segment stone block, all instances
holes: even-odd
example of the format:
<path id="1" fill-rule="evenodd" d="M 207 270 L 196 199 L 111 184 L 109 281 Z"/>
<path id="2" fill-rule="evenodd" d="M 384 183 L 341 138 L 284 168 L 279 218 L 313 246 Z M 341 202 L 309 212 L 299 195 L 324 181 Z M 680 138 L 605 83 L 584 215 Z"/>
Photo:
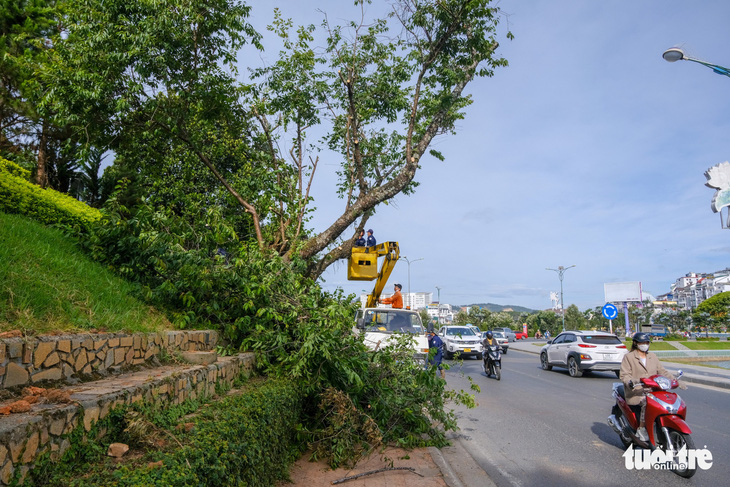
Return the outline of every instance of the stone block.
<path id="1" fill-rule="evenodd" d="M 78 356 L 74 365 L 74 368 L 76 372 L 80 372 L 86 365 L 88 362 L 88 358 L 87 353 L 83 350 L 81 350 Z"/>
<path id="2" fill-rule="evenodd" d="M 31 364 L 33 360 L 33 351 L 35 347 L 35 343 L 33 342 L 28 342 L 30 343 L 25 343 L 23 351 L 23 355 L 22 362 L 25 364 Z"/>
<path id="3" fill-rule="evenodd" d="M 5 446 L 1 445 L 0 446 L 0 465 L 3 465 L 7 457 L 8 451 L 8 450 Z"/>
<path id="4" fill-rule="evenodd" d="M 23 385 L 28 383 L 29 378 L 29 374 L 27 370 L 17 363 L 12 362 L 7 365 L 5 377 L 4 387 L 7 388 L 19 385 Z"/>
<path id="5" fill-rule="evenodd" d="M 94 350 L 97 351 L 101 350 L 107 342 L 106 338 L 101 340 L 95 340 L 94 343 Z"/>
<path id="6" fill-rule="evenodd" d="M 82 340 L 81 346 L 87 350 L 92 350 L 93 348 L 94 341 L 90 338 L 89 338 Z"/>
<path id="7" fill-rule="evenodd" d="M 208 365 L 217 362 L 217 353 L 214 351 L 186 351 L 182 353 L 182 358 L 187 362 L 198 365 Z"/>
<path id="8" fill-rule="evenodd" d="M 56 348 L 56 341 L 40 341 L 36 347 L 34 359 L 33 363 L 35 368 L 40 368 L 41 364 L 43 364 L 46 359 Z"/>
<path id="9" fill-rule="evenodd" d="M 108 448 L 107 455 L 116 458 L 120 458 L 129 451 L 129 445 L 122 443 L 111 443 Z"/>
<path id="10" fill-rule="evenodd" d="M 133 337 L 133 347 L 136 349 L 140 349 L 142 344 L 142 339 L 141 335 L 138 335 L 138 334 Z"/>
<path id="11" fill-rule="evenodd" d="M 48 442 L 49 438 L 49 433 L 47 428 L 45 427 L 41 427 L 40 430 L 40 445 L 44 445 Z"/>
<path id="12" fill-rule="evenodd" d="M 59 363 L 60 362 L 60 358 L 58 354 L 59 353 L 54 352 L 49 355 L 48 356 L 44 362 L 42 362 L 44 368 L 45 367 L 51 367 Z M 37 365 L 36 368 L 38 368 Z"/>
<path id="13" fill-rule="evenodd" d="M 134 356 L 134 350 L 133 348 L 129 348 L 126 354 L 125 359 L 125 363 L 130 364 L 132 363 L 132 360 Z"/>
<path id="14" fill-rule="evenodd" d="M 74 368 L 69 365 L 65 363 L 64 363 L 62 367 L 62 369 L 64 377 L 68 379 L 68 378 L 72 377 L 74 373 Z"/>
<path id="15" fill-rule="evenodd" d="M 32 375 L 32 380 L 34 383 L 45 380 L 60 380 L 63 376 L 60 366 L 58 367 L 42 370 Z"/>
<path id="16" fill-rule="evenodd" d="M 52 421 L 49 427 L 49 431 L 51 435 L 55 436 L 59 436 L 63 434 L 65 427 L 66 421 L 62 418 Z"/>
<path id="17" fill-rule="evenodd" d="M 108 346 L 111 348 L 115 348 L 119 346 L 120 344 L 120 339 L 117 337 L 113 337 L 115 338 L 110 338 L 108 341 Z"/>
<path id="18" fill-rule="evenodd" d="M 25 441 L 25 437 L 11 440 L 11 443 L 8 445 L 10 453 L 10 458 L 13 464 L 17 464 L 20 460 L 21 455 Z"/>
<path id="19" fill-rule="evenodd" d="M 100 410 L 98 406 L 93 406 L 84 410 L 84 427 L 86 432 L 90 431 L 94 423 L 98 421 L 99 417 Z"/>
<path id="20" fill-rule="evenodd" d="M 12 359 L 13 358 L 17 358 L 21 357 L 23 349 L 23 344 L 22 340 L 16 340 L 18 339 L 6 342 L 7 352 L 7 356 Z"/>
<path id="21" fill-rule="evenodd" d="M 13 464 L 11 461 L 7 461 L 0 469 L 0 482 L 6 485 L 9 484 L 13 476 L 14 470 Z"/>
<path id="22" fill-rule="evenodd" d="M 23 463 L 29 463 L 36 458 L 40 438 L 38 432 L 34 432 L 28 439 L 24 449 L 23 454 L 21 461 Z"/>
<path id="23" fill-rule="evenodd" d="M 109 349 L 111 350 L 107 350 L 104 362 L 104 368 L 108 369 L 110 366 L 114 365 L 114 361 L 115 355 L 114 350 Z"/>
<path id="24" fill-rule="evenodd" d="M 4 342 L 0 342 L 0 364 L 4 362 L 6 355 L 6 346 Z M 0 463 L 1 466 L 3 464 L 1 463 Z"/>
<path id="25" fill-rule="evenodd" d="M 103 362 L 106 360 L 106 355 L 108 354 L 104 351 L 98 351 L 96 354 L 96 358 Z"/>
<path id="26" fill-rule="evenodd" d="M 91 374 L 93 370 L 91 366 L 91 364 L 88 364 L 83 368 L 82 373 L 85 374 Z"/>
<path id="27" fill-rule="evenodd" d="M 69 353 L 71 350 L 71 341 L 67 339 L 63 339 L 65 340 L 59 340 L 57 343 L 57 350 L 62 352 Z"/>
<path id="28" fill-rule="evenodd" d="M 120 346 L 125 347 L 131 347 L 133 344 L 133 337 L 129 336 L 125 336 L 120 339 Z"/>

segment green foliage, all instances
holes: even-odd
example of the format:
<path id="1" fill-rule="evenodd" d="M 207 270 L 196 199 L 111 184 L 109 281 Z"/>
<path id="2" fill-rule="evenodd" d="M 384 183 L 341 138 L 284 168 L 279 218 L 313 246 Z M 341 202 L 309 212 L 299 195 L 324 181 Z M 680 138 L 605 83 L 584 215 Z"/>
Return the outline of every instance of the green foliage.
<path id="1" fill-rule="evenodd" d="M 45 469 L 32 471 L 25 485 L 72 486 L 215 486 L 230 485 L 269 486 L 287 478 L 288 467 L 297 458 L 300 451 L 296 442 L 296 427 L 301 417 L 302 397 L 296 385 L 286 380 L 271 380 L 253 384 L 243 392 L 203 406 L 193 418 L 187 418 L 196 425 L 188 433 L 174 428 L 184 414 L 201 406 L 201 401 L 189 401 L 168 411 L 135 406 L 154 427 L 173 431 L 180 448 L 152 449 L 140 465 L 133 464 L 115 465 L 103 457 L 109 443 L 124 439 L 123 430 L 129 415 L 127 411 L 119 410 L 96 426 L 89 437 L 101 426 L 113 428 L 112 434 L 107 435 L 103 442 L 83 441 L 79 434 L 83 432 L 83 425 L 72 433 L 72 446 L 61 461 L 57 470 Z M 146 466 L 146 461 L 163 461 L 163 466 L 153 469 Z M 89 469 L 91 462 L 103 463 Z"/>
<path id="2" fill-rule="evenodd" d="M 31 334 L 55 331 L 83 331 L 91 329 L 103 329 L 110 332 L 123 331 L 156 331 L 169 325 L 164 316 L 152 309 L 137 297 L 138 287 L 120 278 L 98 263 L 91 260 L 60 230 L 47 227 L 26 217 L 0 212 L 0 329 L 22 329 Z"/>
<path id="3" fill-rule="evenodd" d="M 361 454 L 369 453 L 382 444 L 396 444 L 408 448 L 428 445 L 443 446 L 445 442 L 444 431 L 457 428 L 455 414 L 445 406 L 451 401 L 473 407 L 473 397 L 463 391 L 447 390 L 445 382 L 430 370 L 426 371 L 412 359 L 413 351 L 409 336 L 404 335 L 388 348 L 374 352 L 367 350 L 360 339 L 351 333 L 353 315 L 343 313 L 344 307 L 333 304 L 329 306 L 308 308 L 311 314 L 308 320 L 295 327 L 283 326 L 267 329 L 260 327 L 244 342 L 247 347 L 258 351 L 269 373 L 294 377 L 311 399 L 308 403 L 320 405 L 316 410 L 308 410 L 308 425 L 302 434 L 314 451 L 315 458 L 326 458 L 332 467 L 355 463 Z"/>
<path id="4" fill-rule="evenodd" d="M 700 326 L 708 326 L 712 329 L 727 325 L 730 321 L 730 292 L 724 292 L 713 296 L 699 304 L 695 310 L 693 310 L 692 317 L 696 324 Z"/>
<path id="5" fill-rule="evenodd" d="M 64 36 L 55 40 L 47 62 L 39 64 L 26 84 L 32 92 L 42 95 L 37 110 L 59 126 L 68 127 L 87 144 L 115 152 L 120 174 L 138 174 L 133 183 L 155 208 L 167 208 L 193 222 L 215 206 L 240 236 L 291 260 L 298 256 L 306 261 L 306 276 L 316 278 L 331 264 L 347 256 L 351 246 L 338 244 L 356 226 L 362 227 L 378 205 L 416 188 L 415 176 L 427 152 L 443 157 L 429 148 L 435 137 L 454 131 L 472 100 L 464 90 L 473 79 L 490 75 L 508 63 L 496 53 L 500 11 L 487 0 L 426 2 L 394 1 L 393 14 L 381 19 L 363 19 L 344 28 L 324 22 L 321 31 L 311 26 L 296 27 L 277 12 L 272 29 L 284 45 L 278 59 L 262 69 L 250 65 L 251 83 L 240 84 L 236 64 L 247 43 L 260 48 L 260 36 L 247 21 L 251 8 L 237 0 L 177 0 L 173 6 L 154 0 L 130 2 L 94 0 L 65 0 L 63 22 Z M 339 182 L 335 190 L 347 200 L 341 214 L 319 236 L 305 227 L 312 210 L 311 186 L 322 149 L 336 150 Z M 312 143 L 312 133 L 328 133 L 322 141 Z"/>
<path id="6" fill-rule="evenodd" d="M 572 304 L 566 309 L 565 316 L 565 326 L 566 330 L 580 330 L 585 329 L 587 323 L 584 315 L 581 313 L 576 305 Z"/>
<path id="7" fill-rule="evenodd" d="M 9 161 L 0 158 L 0 211 L 8 213 L 16 213 L 28 216 L 46 224 L 61 224 L 83 232 L 87 231 L 92 224 L 102 218 L 102 214 L 97 210 L 69 196 L 51 189 L 43 189 L 27 181 L 28 171 Z"/>
<path id="8" fill-rule="evenodd" d="M 156 210 L 144 203 L 130 210 L 120 204 L 116 197 L 111 197 L 106 206 L 108 217 L 96 227 L 88 242 L 92 254 L 125 277 L 140 284 L 148 301 L 169 311 L 175 322 L 182 327 L 215 327 L 221 329 L 225 338 L 236 347 L 255 326 L 269 328 L 275 324 L 285 322 L 294 325 L 308 317 L 306 306 L 300 306 L 298 295 L 311 292 L 319 296 L 319 288 L 310 280 L 302 277 L 295 263 L 287 263 L 275 254 L 259 250 L 256 246 L 238 242 L 236 234 L 216 209 L 210 209 L 201 221 L 189 222 L 168 210 Z"/>

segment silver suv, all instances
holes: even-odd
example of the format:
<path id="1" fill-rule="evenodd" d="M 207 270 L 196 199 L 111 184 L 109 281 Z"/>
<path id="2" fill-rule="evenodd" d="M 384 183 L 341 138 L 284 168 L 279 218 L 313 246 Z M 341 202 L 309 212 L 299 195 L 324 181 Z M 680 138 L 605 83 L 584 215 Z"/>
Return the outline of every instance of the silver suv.
<path id="1" fill-rule="evenodd" d="M 628 350 L 617 336 L 606 332 L 584 331 L 566 331 L 559 334 L 556 338 L 549 341 L 542 347 L 540 355 L 541 365 L 544 370 L 551 370 L 553 366 L 566 367 L 572 377 L 581 377 L 584 371 L 613 371 L 618 378 L 622 359 Z"/>

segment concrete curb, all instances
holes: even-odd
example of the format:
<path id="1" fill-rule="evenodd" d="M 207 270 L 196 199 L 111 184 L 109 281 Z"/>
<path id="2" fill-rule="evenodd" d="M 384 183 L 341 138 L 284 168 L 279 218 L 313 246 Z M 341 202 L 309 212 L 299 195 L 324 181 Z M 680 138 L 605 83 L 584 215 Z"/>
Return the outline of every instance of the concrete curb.
<path id="1" fill-rule="evenodd" d="M 444 457 L 443 453 L 437 447 L 428 447 L 428 449 L 434 462 L 440 470 L 444 478 L 444 480 L 449 487 L 465 487 Z"/>
<path id="2" fill-rule="evenodd" d="M 472 455 L 470 451 L 466 449 L 458 437 L 452 437 L 450 445 L 439 450 L 433 447 L 429 448 L 432 458 L 441 471 L 445 481 L 449 487 L 469 487 L 473 486 L 486 487 L 496 487 L 496 485 L 487 472 L 483 469 Z"/>

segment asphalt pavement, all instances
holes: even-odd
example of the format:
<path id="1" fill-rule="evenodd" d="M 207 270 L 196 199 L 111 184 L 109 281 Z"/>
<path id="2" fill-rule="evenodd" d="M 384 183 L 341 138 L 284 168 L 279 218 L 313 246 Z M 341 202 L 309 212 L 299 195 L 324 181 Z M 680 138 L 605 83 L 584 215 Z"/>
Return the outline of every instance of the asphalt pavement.
<path id="1" fill-rule="evenodd" d="M 461 442 L 458 433 L 451 436 L 452 445 L 441 449 L 429 448 L 432 458 L 441 471 L 443 478 L 449 487 L 467 487 L 476 485 L 490 487 L 496 485 L 478 464 Z M 698 365 L 678 363 L 667 360 L 661 360 L 669 372 L 676 373 L 680 368 L 683 372 L 682 381 L 726 389 L 730 389 L 730 370 Z M 528 339 L 509 343 L 509 354 L 518 351 L 539 355 L 541 348 L 546 342 L 541 340 Z"/>

